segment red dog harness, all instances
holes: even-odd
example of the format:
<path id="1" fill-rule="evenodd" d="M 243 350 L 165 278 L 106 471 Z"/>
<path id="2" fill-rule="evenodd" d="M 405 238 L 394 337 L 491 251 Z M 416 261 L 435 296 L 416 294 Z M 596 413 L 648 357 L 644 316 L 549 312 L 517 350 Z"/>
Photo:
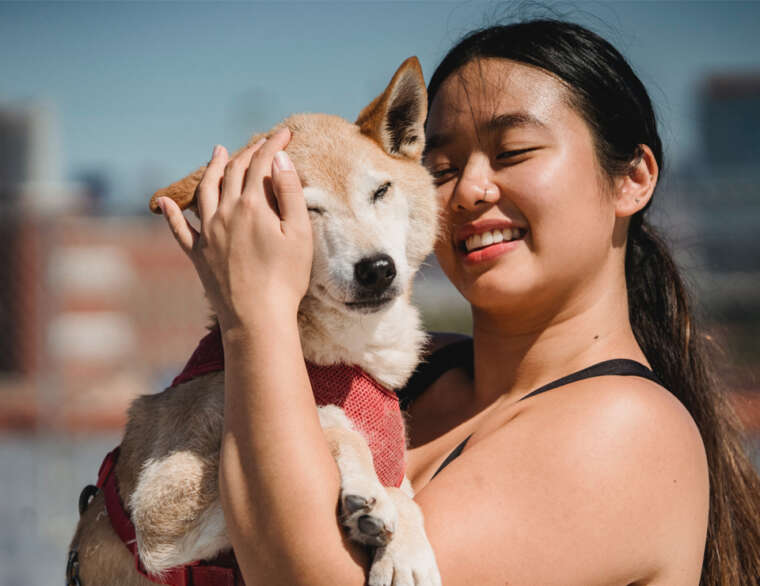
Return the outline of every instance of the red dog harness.
<path id="1" fill-rule="evenodd" d="M 400 486 L 405 472 L 404 454 L 405 442 L 403 419 L 396 394 L 382 386 L 357 367 L 348 365 L 320 366 L 307 362 L 306 366 L 317 405 L 336 405 L 342 408 L 357 429 L 367 440 L 372 453 L 374 466 L 379 479 L 386 486 Z M 116 477 L 113 473 L 119 452 L 118 447 L 107 455 L 100 468 L 97 485 L 104 493 L 107 511 L 114 530 L 133 554 L 138 572 L 154 583 L 176 586 L 244 586 L 243 580 L 232 552 L 226 553 L 211 561 L 200 561 L 171 569 L 161 577 L 149 575 L 141 564 L 138 553 L 134 528 L 119 495 Z M 224 369 L 224 358 L 220 330 L 216 328 L 202 339 L 183 370 L 172 382 L 172 387 L 206 374 Z"/>
<path id="2" fill-rule="evenodd" d="M 373 464 L 382 485 L 400 487 L 405 471 L 404 454 L 405 444 L 404 425 L 397 395 L 392 391 L 382 386 L 357 367 L 345 365 L 320 366 L 307 362 L 306 366 L 317 406 L 336 405 L 342 408 L 354 425 L 366 438 L 373 456 Z M 183 370 L 172 382 L 172 387 L 188 381 L 199 376 L 224 369 L 223 346 L 219 329 L 215 328 L 202 339 Z"/>

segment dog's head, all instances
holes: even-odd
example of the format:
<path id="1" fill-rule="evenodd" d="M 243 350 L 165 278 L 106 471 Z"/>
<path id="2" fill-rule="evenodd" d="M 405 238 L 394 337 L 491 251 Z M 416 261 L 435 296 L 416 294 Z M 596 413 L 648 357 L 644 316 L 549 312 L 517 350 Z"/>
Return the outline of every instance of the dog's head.
<path id="1" fill-rule="evenodd" d="M 420 163 L 425 141 L 423 127 L 427 109 L 426 89 L 418 60 L 414 57 L 406 60 L 397 71 L 386 89 L 362 111 L 354 125 L 336 116 L 321 114 L 300 114 L 292 116 L 270 131 L 269 136 L 281 126 L 287 126 L 293 132 L 287 151 L 299 173 L 312 223 L 314 243 L 314 256 L 309 295 L 340 311 L 367 313 L 381 310 L 398 296 L 409 296 L 411 277 L 432 249 L 437 222 L 436 195 L 430 176 Z M 194 192 L 203 173 L 203 167 L 187 177 L 157 192 L 151 200 L 151 209 L 157 212 L 156 199 L 163 196 L 172 197 L 183 209 L 195 207 Z"/>

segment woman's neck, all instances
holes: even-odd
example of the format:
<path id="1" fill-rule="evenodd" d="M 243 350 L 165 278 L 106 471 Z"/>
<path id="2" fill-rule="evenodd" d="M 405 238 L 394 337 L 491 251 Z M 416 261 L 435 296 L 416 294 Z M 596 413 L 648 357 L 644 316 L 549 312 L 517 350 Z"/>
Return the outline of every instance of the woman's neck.
<path id="1" fill-rule="evenodd" d="M 549 318 L 540 319 L 537 312 L 509 312 L 473 307 L 473 327 L 475 367 L 474 400 L 481 409 L 498 399 L 511 403 L 538 387 L 597 362 L 613 358 L 628 358 L 647 363 L 637 343 L 629 322 L 624 280 L 621 287 L 597 287 L 575 297 Z"/>

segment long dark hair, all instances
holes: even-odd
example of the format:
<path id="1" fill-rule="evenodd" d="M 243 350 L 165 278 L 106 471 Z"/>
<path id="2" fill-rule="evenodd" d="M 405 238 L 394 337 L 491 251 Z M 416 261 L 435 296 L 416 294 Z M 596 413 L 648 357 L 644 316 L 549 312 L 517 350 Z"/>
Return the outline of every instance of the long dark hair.
<path id="1" fill-rule="evenodd" d="M 700 584 L 707 586 L 753 584 L 760 574 L 760 480 L 744 451 L 739 424 L 711 367 L 708 340 L 695 326 L 687 290 L 665 243 L 645 218 L 650 202 L 630 219 L 625 262 L 630 321 L 637 340 L 658 378 L 688 409 L 700 430 L 706 450 L 710 474 L 710 506 L 707 542 Z M 655 115 L 647 90 L 620 53 L 607 40 L 576 24 L 554 20 L 537 20 L 495 27 L 472 32 L 449 51 L 432 76 L 427 95 L 431 104 L 442 83 L 467 63 L 484 58 L 501 58 L 538 67 L 561 79 L 569 89 L 571 103 L 591 128 L 597 159 L 608 180 L 627 172 L 641 155 L 641 144 L 650 147 L 661 170 L 665 161 Z"/>

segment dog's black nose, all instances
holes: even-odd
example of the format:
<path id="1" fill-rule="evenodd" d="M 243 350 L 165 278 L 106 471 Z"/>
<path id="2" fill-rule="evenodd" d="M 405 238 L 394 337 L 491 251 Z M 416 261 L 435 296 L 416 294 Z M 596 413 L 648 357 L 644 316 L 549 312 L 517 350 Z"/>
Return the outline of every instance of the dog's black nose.
<path id="1" fill-rule="evenodd" d="M 362 259 L 355 264 L 354 271 L 355 278 L 358 284 L 364 288 L 375 294 L 380 294 L 388 288 L 396 276 L 396 272 L 395 265 L 392 258 L 386 254 L 380 254 L 375 256 Z"/>

